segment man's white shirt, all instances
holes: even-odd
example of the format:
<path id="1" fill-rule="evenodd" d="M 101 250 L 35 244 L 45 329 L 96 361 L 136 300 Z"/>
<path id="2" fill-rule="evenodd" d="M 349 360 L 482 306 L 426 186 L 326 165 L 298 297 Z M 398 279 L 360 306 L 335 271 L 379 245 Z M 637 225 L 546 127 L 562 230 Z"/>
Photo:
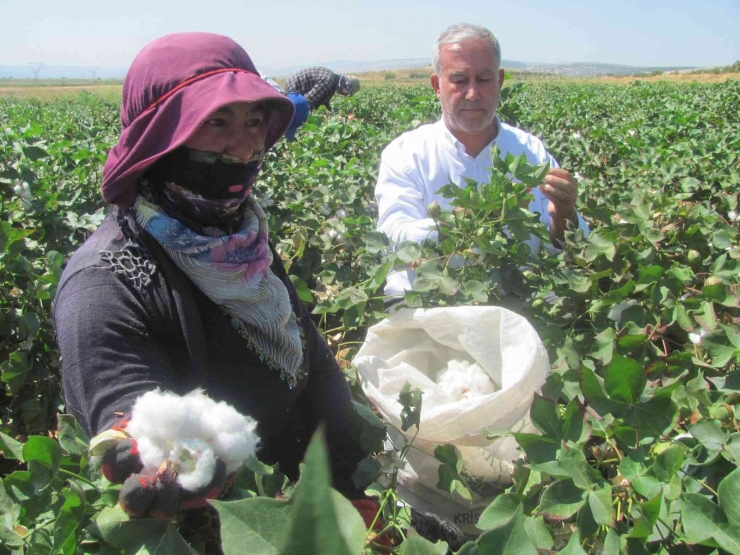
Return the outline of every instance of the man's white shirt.
<path id="1" fill-rule="evenodd" d="M 548 161 L 551 167 L 560 167 L 538 138 L 521 130 L 498 121 L 499 132 L 495 139 L 474 158 L 466 153 L 464 145 L 451 134 L 442 119 L 436 123 L 424 125 L 395 139 L 383 150 L 375 194 L 379 210 L 378 229 L 395 242 L 412 241 L 420 243 L 427 238 L 438 239 L 434 220 L 427 216 L 427 206 L 435 200 L 443 210 L 451 210 L 450 201 L 435 192 L 451 182 L 463 188 L 467 185 L 466 178 L 485 183 L 489 181 L 492 166 L 490 150 L 497 145 L 503 158 L 509 153 L 516 156 L 524 153 L 529 164 L 538 165 Z M 385 290 L 386 295 L 403 295 L 404 290 L 410 290 L 415 274 L 412 270 L 389 273 Z M 547 209 L 549 201 L 538 188 L 532 188 L 533 200 L 528 207 L 529 211 L 539 213 L 542 223 L 549 228 L 550 218 Z M 532 236 L 527 242 L 534 254 L 541 248 L 540 239 Z M 588 226 L 579 213 L 579 228 L 588 233 Z"/>

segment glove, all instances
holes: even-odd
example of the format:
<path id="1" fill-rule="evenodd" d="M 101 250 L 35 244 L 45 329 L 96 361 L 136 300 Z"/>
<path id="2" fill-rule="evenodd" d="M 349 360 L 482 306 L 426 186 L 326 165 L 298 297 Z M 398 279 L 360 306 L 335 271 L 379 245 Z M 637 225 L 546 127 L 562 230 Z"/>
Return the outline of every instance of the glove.
<path id="1" fill-rule="evenodd" d="M 443 541 L 447 543 L 450 551 L 455 552 L 461 549 L 467 540 L 466 536 L 458 527 L 446 520 L 432 513 L 426 512 L 411 508 L 411 526 L 420 535 L 431 542 Z"/>
<path id="2" fill-rule="evenodd" d="M 382 531 L 384 527 L 384 523 L 382 515 L 378 515 L 377 520 L 375 518 L 379 510 L 379 504 L 375 501 L 371 499 L 351 500 L 352 504 L 358 511 L 364 520 L 366 528 L 370 529 L 375 519 L 375 525 L 371 528 L 376 534 Z M 377 545 L 390 548 L 393 544 L 389 533 L 387 532 L 380 536 L 376 536 L 370 539 Z"/>
<path id="3" fill-rule="evenodd" d="M 161 519 L 170 519 L 179 511 L 203 507 L 207 504 L 207 499 L 214 499 L 224 494 L 233 481 L 235 474 L 227 475 L 225 465 L 221 460 L 216 461 L 213 478 L 209 484 L 195 491 L 186 490 L 176 481 L 177 470 L 171 461 L 165 461 L 153 476 L 147 476 L 140 474 L 144 467 L 139 455 L 139 450 L 136 439 L 128 435 L 126 431 L 127 420 L 123 419 L 110 429 L 92 439 L 90 452 L 94 455 L 103 451 L 101 470 L 104 475 L 112 484 L 124 484 L 119 494 L 119 503 L 126 513 L 133 517 L 149 517 Z"/>

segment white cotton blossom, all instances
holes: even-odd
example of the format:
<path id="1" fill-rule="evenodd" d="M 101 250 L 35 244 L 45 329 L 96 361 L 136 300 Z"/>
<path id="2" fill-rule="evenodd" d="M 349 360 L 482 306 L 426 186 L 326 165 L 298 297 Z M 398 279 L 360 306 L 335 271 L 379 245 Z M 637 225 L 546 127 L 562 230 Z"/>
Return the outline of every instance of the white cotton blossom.
<path id="1" fill-rule="evenodd" d="M 340 209 L 336 211 L 335 216 L 336 218 L 341 219 L 345 217 L 346 216 L 346 212 L 344 209 Z"/>
<path id="2" fill-rule="evenodd" d="M 29 201 L 33 199 L 33 196 L 30 190 L 30 186 L 27 182 L 23 182 L 16 180 L 14 183 L 13 190 L 16 195 L 20 198 Z"/>
<path id="3" fill-rule="evenodd" d="M 326 204 L 323 204 L 319 209 L 322 215 L 327 216 L 328 216 L 332 213 L 331 212 L 329 208 Z"/>
<path id="4" fill-rule="evenodd" d="M 728 212 L 728 219 L 732 222 L 736 222 L 740 221 L 740 219 L 735 211 L 732 211 Z"/>
<path id="5" fill-rule="evenodd" d="M 607 313 L 607 318 L 619 322 L 621 319 L 622 312 L 628 308 L 637 304 L 638 304 L 638 301 L 634 299 L 629 299 L 625 301 L 622 301 L 612 306 L 608 314 Z"/>
<path id="6" fill-rule="evenodd" d="M 496 391 L 496 386 L 484 369 L 477 363 L 464 360 L 452 360 L 448 362 L 447 367 L 438 372 L 435 381 L 452 399 L 456 401 L 493 393 Z"/>
<path id="7" fill-rule="evenodd" d="M 580 139 L 582 137 L 580 133 L 576 131 L 577 132 L 573 132 L 572 137 L 575 139 Z"/>
<path id="8" fill-rule="evenodd" d="M 220 460 L 225 464 L 227 473 L 235 472 L 247 459 L 255 454 L 259 441 L 256 431 L 257 422 L 241 414 L 225 402 L 217 402 L 206 396 L 200 389 L 183 396 L 156 390 L 143 394 L 136 400 L 126 431 L 136 440 L 144 468 L 142 474 L 154 475 L 163 463 L 170 461 L 177 465 L 178 481 L 186 490 L 196 490 L 210 483 L 214 473 L 216 461 Z"/>
<path id="9" fill-rule="evenodd" d="M 707 334 L 708 332 L 702 328 L 700 328 L 699 333 L 689 333 L 688 336 L 690 341 L 695 345 L 701 345 L 703 336 Z"/>

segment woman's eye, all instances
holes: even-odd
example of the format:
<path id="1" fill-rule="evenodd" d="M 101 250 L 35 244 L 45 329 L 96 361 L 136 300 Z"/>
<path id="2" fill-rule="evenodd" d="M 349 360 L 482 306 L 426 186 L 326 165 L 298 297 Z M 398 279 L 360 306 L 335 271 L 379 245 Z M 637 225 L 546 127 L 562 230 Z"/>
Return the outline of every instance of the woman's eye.
<path id="1" fill-rule="evenodd" d="M 245 122 L 245 126 L 250 127 L 255 127 L 260 126 L 263 122 L 263 118 L 259 117 L 258 118 L 254 118 L 250 119 Z"/>
<path id="2" fill-rule="evenodd" d="M 209 126 L 216 127 L 223 127 L 224 125 L 224 120 L 220 118 L 213 118 L 209 120 L 208 119 L 207 123 Z"/>

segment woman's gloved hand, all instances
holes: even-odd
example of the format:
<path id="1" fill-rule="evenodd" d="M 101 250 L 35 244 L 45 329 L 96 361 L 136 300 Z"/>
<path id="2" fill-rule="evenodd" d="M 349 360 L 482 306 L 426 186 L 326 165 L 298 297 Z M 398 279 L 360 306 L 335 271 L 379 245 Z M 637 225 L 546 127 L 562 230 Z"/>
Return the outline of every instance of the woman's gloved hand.
<path id="1" fill-rule="evenodd" d="M 133 517 L 148 517 L 162 519 L 172 518 L 179 511 L 206 506 L 208 499 L 215 499 L 221 496 L 233 480 L 235 473 L 227 476 L 225 464 L 221 460 L 216 460 L 212 480 L 206 485 L 193 491 L 183 488 L 176 480 L 179 470 L 175 464 L 168 460 L 163 462 L 155 474 L 141 475 L 144 466 L 139 455 L 139 447 L 135 438 L 129 436 L 126 430 L 127 420 L 123 419 L 110 429 L 92 439 L 90 452 L 94 455 L 102 455 L 101 469 L 103 474 L 112 484 L 124 484 L 119 494 L 119 503 L 126 513 Z"/>
<path id="2" fill-rule="evenodd" d="M 366 528 L 370 529 L 372 527 L 373 532 L 376 534 L 380 533 L 384 527 L 384 522 L 382 516 L 378 514 L 379 510 L 379 504 L 372 499 L 351 500 L 352 505 L 358 510 L 364 521 Z M 377 536 L 369 538 L 377 545 L 390 548 L 393 544 L 389 533 L 385 532 L 382 536 Z M 375 521 L 374 526 L 372 521 Z"/>

